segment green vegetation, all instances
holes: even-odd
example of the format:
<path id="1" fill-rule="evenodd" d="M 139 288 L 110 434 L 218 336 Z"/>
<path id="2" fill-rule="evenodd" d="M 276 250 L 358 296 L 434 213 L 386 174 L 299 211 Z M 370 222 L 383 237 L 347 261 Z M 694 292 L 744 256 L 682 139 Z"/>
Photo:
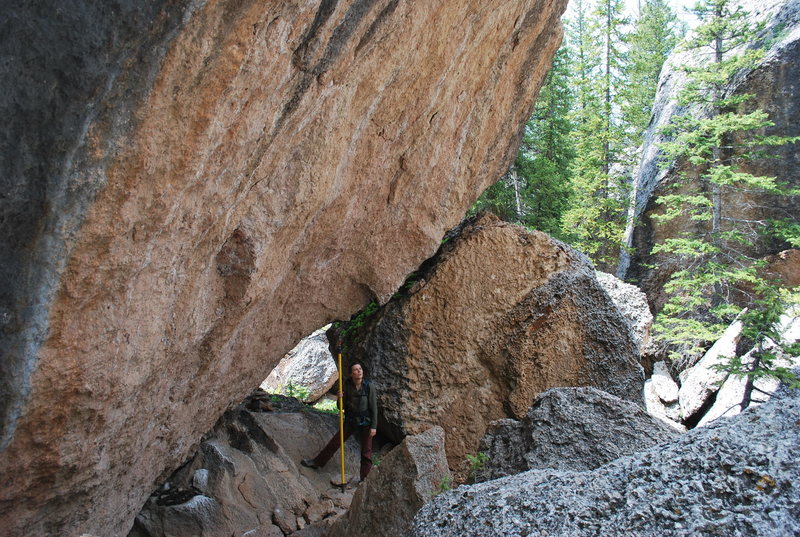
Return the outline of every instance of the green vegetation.
<path id="1" fill-rule="evenodd" d="M 347 353 L 349 348 L 349 341 L 353 334 L 357 333 L 360 328 L 364 326 L 369 319 L 378 311 L 379 307 L 378 303 L 373 300 L 361 310 L 351 317 L 347 323 L 333 323 L 334 328 L 338 329 L 342 326 L 346 327 L 338 333 L 341 339 L 342 345 L 341 353 Z"/>
<path id="2" fill-rule="evenodd" d="M 480 475 L 484 470 L 489 459 L 488 455 L 485 453 L 480 451 L 474 455 L 470 454 L 465 455 L 468 466 L 468 476 L 467 481 L 471 483 L 476 482 Z"/>
<path id="3" fill-rule="evenodd" d="M 663 146 L 667 166 L 678 160 L 691 165 L 674 185 L 672 192 L 659 198 L 664 213 L 654 218 L 662 223 L 684 218 L 691 223 L 683 234 L 667 238 L 653 248 L 652 254 L 666 253 L 679 258 L 684 268 L 674 273 L 664 288 L 671 298 L 657 317 L 653 332 L 659 340 L 669 345 L 674 359 L 690 363 L 699 358 L 709 343 L 717 339 L 746 304 L 749 308 L 741 315 L 746 341 L 757 351 L 747 359 L 735 355 L 723 369 L 747 377 L 747 392 L 740 407 L 749 406 L 755 378 L 769 376 L 797 383 L 791 372 L 776 366 L 776 348 L 791 353 L 794 349 L 781 343 L 778 330 L 780 317 L 790 305 L 784 297 L 790 297 L 777 281 L 764 274 L 764 265 L 751 255 L 751 246 L 760 236 L 767 234 L 791 241 L 791 222 L 781 224 L 748 219 L 738 206 L 738 197 L 755 194 L 781 196 L 796 194 L 785 189 L 775 177 L 756 176 L 746 171 L 746 163 L 769 155 L 770 148 L 798 141 L 794 138 L 765 135 L 764 130 L 773 125 L 763 110 L 748 108 L 753 95 L 726 93 L 725 86 L 737 71 L 756 66 L 763 56 L 763 50 L 746 46 L 756 42 L 756 34 L 761 28 L 752 24 L 747 12 L 729 0 L 703 0 L 693 9 L 702 23 L 683 47 L 705 54 L 710 59 L 697 65 L 682 66 L 689 80 L 678 96 L 679 104 L 690 107 L 696 112 L 675 117 L 666 130 L 673 140 Z"/>
<path id="4" fill-rule="evenodd" d="M 281 389 L 281 393 L 282 393 L 288 397 L 291 397 L 301 401 L 303 401 L 308 397 L 310 393 L 309 389 L 303 386 L 297 385 L 290 381 Z"/>
<path id="5" fill-rule="evenodd" d="M 444 475 L 441 479 L 435 486 L 431 493 L 431 496 L 434 497 L 442 493 L 447 491 L 452 490 L 452 478 L 448 475 Z"/>
<path id="6" fill-rule="evenodd" d="M 619 0 L 573 0 L 566 26 L 567 36 L 542 87 L 532 115 L 525 128 L 516 160 L 504 177 L 485 191 L 468 214 L 487 208 L 503 219 L 545 232 L 582 250 L 603 270 L 613 271 L 620 248 L 629 203 L 630 179 L 628 169 L 648 123 L 657 82 L 664 60 L 682 32 L 673 11 L 661 0 L 649 0 L 643 3 L 641 15 L 632 22 L 622 15 L 623 3 Z"/>
<path id="7" fill-rule="evenodd" d="M 318 411 L 331 414 L 338 414 L 339 411 L 336 400 L 332 399 L 322 399 L 313 405 L 313 408 Z"/>

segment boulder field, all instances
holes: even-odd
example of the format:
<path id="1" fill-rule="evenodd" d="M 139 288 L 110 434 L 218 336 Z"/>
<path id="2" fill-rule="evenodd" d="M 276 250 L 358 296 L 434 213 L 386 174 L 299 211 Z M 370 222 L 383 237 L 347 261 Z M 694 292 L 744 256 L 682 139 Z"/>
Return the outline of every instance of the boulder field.
<path id="1" fill-rule="evenodd" d="M 622 457 L 593 470 L 577 471 L 537 469 L 471 486 L 464 486 L 438 496 L 423 507 L 415 519 L 413 535 L 417 537 L 475 537 L 487 535 L 519 536 L 526 535 L 600 535 L 744 537 L 798 535 L 800 531 L 800 492 L 797 460 L 800 455 L 800 429 L 797 418 L 800 408 L 800 390 L 784 390 L 768 402 L 732 418 L 719 420 L 708 427 L 695 429 L 668 443 L 654 446 L 642 452 Z"/>
<path id="2" fill-rule="evenodd" d="M 3 8 L 0 108 L 4 121 L 0 167 L 4 190 L 0 216 L 0 402 L 0 522 L 4 535 L 123 536 L 160 478 L 178 466 L 227 408 L 243 399 L 301 337 L 335 319 L 346 318 L 373 299 L 383 304 L 414 268 L 436 251 L 444 231 L 454 226 L 481 191 L 497 179 L 514 157 L 520 133 L 562 34 L 560 21 L 566 0 L 454 1 L 341 0 L 264 2 L 255 0 L 119 0 L 91 3 L 69 0 L 34 0 Z"/>

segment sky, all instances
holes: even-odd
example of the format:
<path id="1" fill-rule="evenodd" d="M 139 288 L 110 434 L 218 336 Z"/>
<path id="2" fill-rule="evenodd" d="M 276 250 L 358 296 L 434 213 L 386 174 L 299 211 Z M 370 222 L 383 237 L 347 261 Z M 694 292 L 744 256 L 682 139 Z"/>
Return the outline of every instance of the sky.
<path id="1" fill-rule="evenodd" d="M 688 9 L 696 4 L 698 0 L 667 0 L 666 4 L 669 4 L 676 13 L 680 19 L 687 23 L 690 28 L 694 27 L 696 24 L 696 18 L 690 13 L 688 13 Z M 638 7 L 640 4 L 644 4 L 644 0 L 626 0 L 626 14 L 633 19 L 638 12 Z"/>

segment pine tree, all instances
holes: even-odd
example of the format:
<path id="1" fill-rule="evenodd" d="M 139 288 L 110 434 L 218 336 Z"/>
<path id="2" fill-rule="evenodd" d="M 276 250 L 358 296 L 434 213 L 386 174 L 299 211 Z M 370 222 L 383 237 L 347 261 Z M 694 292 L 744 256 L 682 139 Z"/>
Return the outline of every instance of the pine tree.
<path id="1" fill-rule="evenodd" d="M 626 180 L 616 166 L 623 158 L 621 125 L 614 106 L 622 84 L 622 67 L 625 60 L 624 48 L 626 19 L 622 15 L 623 5 L 621 0 L 600 0 L 592 12 L 585 3 L 576 2 L 569 35 L 577 54 L 574 86 L 578 96 L 572 119 L 575 125 L 576 157 L 573 169 L 573 188 L 576 194 L 573 205 L 564 215 L 565 230 L 572 244 L 586 253 L 601 269 L 608 270 L 615 263 L 624 227 L 624 214 L 628 201 Z"/>
<path id="2" fill-rule="evenodd" d="M 626 83 L 620 93 L 621 108 L 625 133 L 625 143 L 630 155 L 634 155 L 634 151 L 642 142 L 643 133 L 649 123 L 659 78 L 664 62 L 685 32 L 685 28 L 679 22 L 676 14 L 664 0 L 646 0 L 639 16 L 636 20 L 632 31 L 628 38 L 629 49 L 625 72 Z"/>
<path id="3" fill-rule="evenodd" d="M 572 101 L 572 95 L 569 87 L 570 55 L 567 47 L 562 47 L 555 55 L 553 65 L 546 78 L 536 103 L 532 116 L 526 124 L 522 141 L 515 162 L 501 180 L 487 189 L 471 209 L 469 215 L 487 208 L 503 220 L 520 224 L 560 237 L 562 225 L 561 218 L 569 203 L 571 195 L 570 177 L 571 161 L 574 157 L 574 150 L 571 140 L 572 127 L 568 117 Z"/>
<path id="4" fill-rule="evenodd" d="M 674 273 L 664 289 L 672 297 L 657 317 L 655 329 L 658 338 L 668 343 L 688 364 L 698 357 L 706 344 L 716 339 L 747 302 L 749 309 L 742 317 L 746 333 L 761 357 L 746 364 L 734 356 L 726 367 L 732 373 L 747 375 L 750 390 L 754 378 L 766 375 L 781 376 L 766 350 L 765 342 L 775 336 L 776 308 L 787 307 L 778 298 L 785 295 L 776 282 L 764 276 L 759 263 L 750 257 L 747 247 L 762 233 L 773 231 L 768 222 L 743 220 L 732 213 L 729 203 L 740 193 L 756 191 L 778 195 L 790 195 L 774 177 L 754 176 L 741 167 L 752 159 L 767 156 L 770 148 L 797 140 L 762 134 L 772 124 L 762 110 L 745 111 L 752 95 L 727 93 L 726 86 L 736 72 L 755 67 L 763 56 L 763 51 L 745 46 L 754 43 L 761 27 L 752 24 L 749 14 L 729 0 L 703 0 L 693 9 L 702 22 L 685 46 L 697 54 L 698 65 L 684 67 L 689 80 L 679 95 L 679 104 L 692 108 L 692 113 L 674 118 L 666 132 L 675 138 L 662 147 L 669 162 L 686 162 L 689 168 L 675 184 L 671 193 L 661 196 L 657 201 L 665 210 L 655 221 L 667 222 L 680 218 L 687 219 L 691 229 L 680 236 L 666 239 L 654 247 L 652 254 L 665 253 L 681 258 L 685 268 Z M 749 396 L 742 403 L 743 408 L 749 404 Z"/>

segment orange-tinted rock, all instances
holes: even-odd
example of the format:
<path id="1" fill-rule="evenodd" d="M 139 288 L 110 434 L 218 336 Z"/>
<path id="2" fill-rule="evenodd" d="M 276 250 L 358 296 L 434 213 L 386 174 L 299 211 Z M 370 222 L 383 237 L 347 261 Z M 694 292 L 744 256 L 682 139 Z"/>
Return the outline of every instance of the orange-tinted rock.
<path id="1" fill-rule="evenodd" d="M 298 2 L 121 0 L 71 9 L 68 3 L 40 0 L 8 8 L 2 46 L 9 51 L 2 103 L 7 126 L 3 162 L 13 198 L 4 201 L 0 305 L 2 340 L 2 456 L 0 463 L 0 525 L 5 535 L 124 535 L 160 474 L 176 466 L 229 405 L 242 399 L 300 338 L 333 319 L 346 317 L 373 298 L 386 300 L 412 269 L 434 252 L 444 231 L 454 225 L 481 190 L 496 179 L 514 157 L 516 139 L 561 36 L 559 19 L 565 0 L 453 1 L 399 2 L 395 0 Z"/>
<path id="2" fill-rule="evenodd" d="M 766 258 L 767 264 L 765 268 L 766 275 L 769 277 L 777 277 L 782 284 L 791 287 L 796 287 L 800 286 L 800 250 L 794 249 L 789 249 Z"/>
<path id="3" fill-rule="evenodd" d="M 643 406 L 643 371 L 638 362 L 638 347 L 628 324 L 596 278 L 595 271 L 585 256 L 540 232 L 531 232 L 486 214 L 464 225 L 442 248 L 406 294 L 390 301 L 364 324 L 356 343 L 346 341 L 348 362 L 361 361 L 377 387 L 382 418 L 379 431 L 397 437 L 418 433 L 438 424 L 445 429 L 448 461 L 452 469 L 462 469 L 465 455 L 475 453 L 490 421 L 506 417 L 521 419 L 538 394 L 554 387 L 593 386 Z"/>

